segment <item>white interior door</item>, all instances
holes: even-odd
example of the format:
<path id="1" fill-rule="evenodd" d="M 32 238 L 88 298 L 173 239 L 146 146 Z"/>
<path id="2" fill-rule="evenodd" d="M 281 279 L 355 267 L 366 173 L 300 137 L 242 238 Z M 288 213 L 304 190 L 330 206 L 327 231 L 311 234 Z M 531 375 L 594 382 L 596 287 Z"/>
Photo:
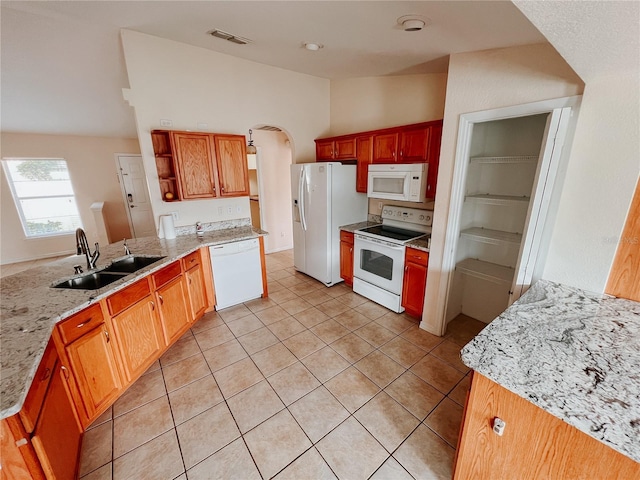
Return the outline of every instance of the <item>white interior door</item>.
<path id="1" fill-rule="evenodd" d="M 134 238 L 156 235 L 155 227 L 146 178 L 143 165 L 142 157 L 138 155 L 118 155 L 117 160 L 120 173 L 120 182 L 132 234 Z"/>
<path id="2" fill-rule="evenodd" d="M 526 222 L 526 228 L 524 232 L 512 287 L 509 294 L 509 305 L 516 301 L 531 285 L 539 250 L 543 235 L 544 221 L 548 212 L 552 192 L 571 114 L 571 107 L 553 109 L 548 118 L 539 158 L 538 165 Z"/>

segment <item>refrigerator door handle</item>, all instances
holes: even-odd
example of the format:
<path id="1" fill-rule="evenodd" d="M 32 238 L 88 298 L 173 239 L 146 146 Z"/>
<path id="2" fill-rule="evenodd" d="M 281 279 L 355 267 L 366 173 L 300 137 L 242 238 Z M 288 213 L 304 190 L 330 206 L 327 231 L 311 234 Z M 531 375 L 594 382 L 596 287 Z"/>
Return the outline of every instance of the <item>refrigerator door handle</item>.
<path id="1" fill-rule="evenodd" d="M 303 231 L 307 231 L 305 212 L 304 190 L 304 186 L 306 179 L 305 173 L 305 169 L 306 168 L 302 167 L 300 172 L 299 191 L 299 207 L 301 224 Z"/>

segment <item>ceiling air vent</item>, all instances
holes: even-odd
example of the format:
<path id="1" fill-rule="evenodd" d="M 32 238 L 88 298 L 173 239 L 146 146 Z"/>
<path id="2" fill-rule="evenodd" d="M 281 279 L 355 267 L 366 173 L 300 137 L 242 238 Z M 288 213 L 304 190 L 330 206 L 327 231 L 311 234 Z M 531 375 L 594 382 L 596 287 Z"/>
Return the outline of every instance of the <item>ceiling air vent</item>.
<path id="1" fill-rule="evenodd" d="M 223 31 L 218 29 L 215 29 L 208 32 L 209 35 L 229 41 L 233 43 L 244 45 L 252 42 L 252 40 Z"/>

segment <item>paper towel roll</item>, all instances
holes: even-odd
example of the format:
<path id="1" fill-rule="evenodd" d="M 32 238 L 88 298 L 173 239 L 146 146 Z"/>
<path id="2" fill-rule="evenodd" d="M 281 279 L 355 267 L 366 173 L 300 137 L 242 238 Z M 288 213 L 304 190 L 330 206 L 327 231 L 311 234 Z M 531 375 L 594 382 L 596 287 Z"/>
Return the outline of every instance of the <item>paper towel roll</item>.
<path id="1" fill-rule="evenodd" d="M 176 239 L 176 233 L 172 215 L 168 215 L 163 215 L 161 218 L 161 231 L 165 239 Z"/>

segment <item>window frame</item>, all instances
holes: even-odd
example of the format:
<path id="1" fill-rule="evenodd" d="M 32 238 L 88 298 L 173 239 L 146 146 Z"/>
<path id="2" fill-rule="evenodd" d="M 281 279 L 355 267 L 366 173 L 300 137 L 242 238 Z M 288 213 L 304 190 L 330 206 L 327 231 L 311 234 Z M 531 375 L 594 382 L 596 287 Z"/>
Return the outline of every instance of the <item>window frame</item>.
<path id="1" fill-rule="evenodd" d="M 67 198 L 71 197 L 75 204 L 78 214 L 79 224 L 78 228 L 83 228 L 83 223 L 78 206 L 76 193 L 71 178 L 68 161 L 64 158 L 48 157 L 2 157 L 2 166 L 22 228 L 24 234 L 26 239 L 37 239 L 53 237 L 74 235 L 75 230 L 66 230 L 62 232 L 55 232 L 39 234 L 30 234 L 27 229 L 27 221 L 21 202 L 23 200 L 40 199 Z M 12 175 L 9 169 L 9 162 L 14 161 L 63 161 L 69 175 L 69 181 L 71 185 L 72 194 L 41 196 L 29 196 L 21 197 L 17 194 Z"/>

